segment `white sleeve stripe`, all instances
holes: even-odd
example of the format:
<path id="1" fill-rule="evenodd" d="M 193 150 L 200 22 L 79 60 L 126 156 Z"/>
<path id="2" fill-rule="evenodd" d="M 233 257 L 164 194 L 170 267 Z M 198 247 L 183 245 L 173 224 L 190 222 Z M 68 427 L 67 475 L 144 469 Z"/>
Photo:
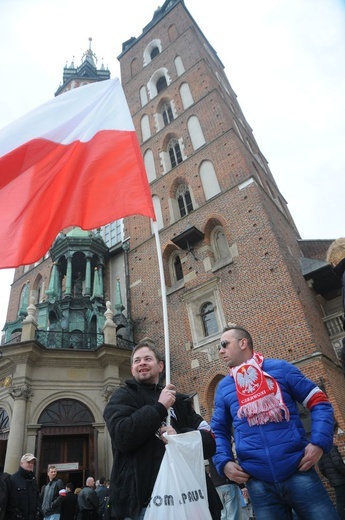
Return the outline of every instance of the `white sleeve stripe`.
<path id="1" fill-rule="evenodd" d="M 319 387 L 315 387 L 315 388 L 311 390 L 311 391 L 306 397 L 302 403 L 303 406 L 306 407 L 307 407 L 308 402 L 311 398 L 314 395 L 319 392 L 321 392 L 321 389 Z"/>

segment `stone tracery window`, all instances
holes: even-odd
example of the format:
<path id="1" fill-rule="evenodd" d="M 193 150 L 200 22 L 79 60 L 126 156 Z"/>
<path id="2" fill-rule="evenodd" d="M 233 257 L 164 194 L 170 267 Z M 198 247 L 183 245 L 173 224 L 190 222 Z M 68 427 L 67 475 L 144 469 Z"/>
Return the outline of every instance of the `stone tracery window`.
<path id="1" fill-rule="evenodd" d="M 46 425 L 58 425 L 62 426 L 80 424 L 89 424 L 94 422 L 94 417 L 86 406 L 82 403 L 74 399 L 61 399 L 50 403 L 42 413 L 38 421 L 39 424 Z"/>
<path id="2" fill-rule="evenodd" d="M 171 164 L 171 167 L 174 168 L 178 164 L 182 162 L 182 154 L 181 150 L 180 145 L 177 139 L 173 139 L 169 142 L 168 147 L 168 151 Z"/>
<path id="3" fill-rule="evenodd" d="M 193 205 L 190 191 L 188 186 L 181 184 L 178 188 L 176 193 L 176 197 L 178 204 L 180 214 L 181 218 L 193 211 Z"/>
<path id="4" fill-rule="evenodd" d="M 161 114 L 163 119 L 164 125 L 165 126 L 166 126 L 174 120 L 172 109 L 170 104 L 166 103 L 164 103 L 161 110 Z"/>
<path id="5" fill-rule="evenodd" d="M 200 315 L 202 320 L 204 332 L 205 337 L 209 336 L 217 332 L 218 332 L 218 327 L 214 307 L 212 303 L 208 301 L 203 304 L 200 311 Z"/>
<path id="6" fill-rule="evenodd" d="M 10 424 L 9 419 L 9 417 L 5 409 L 4 408 L 0 408 L 0 433 L 9 428 Z"/>

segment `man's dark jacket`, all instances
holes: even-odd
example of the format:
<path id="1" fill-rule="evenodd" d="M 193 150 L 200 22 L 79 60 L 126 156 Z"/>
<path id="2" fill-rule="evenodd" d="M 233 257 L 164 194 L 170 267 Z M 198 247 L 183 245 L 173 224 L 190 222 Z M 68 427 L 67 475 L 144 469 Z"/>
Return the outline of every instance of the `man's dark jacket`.
<path id="1" fill-rule="evenodd" d="M 60 511 L 60 502 L 56 500 L 59 496 L 59 491 L 64 488 L 64 484 L 61 479 L 56 477 L 48 483 L 42 487 L 41 494 L 41 510 L 44 516 L 49 516 L 53 514 L 58 514 Z M 54 500 L 56 505 L 53 505 Z"/>
<path id="2" fill-rule="evenodd" d="M 19 466 L 19 470 L 11 476 L 12 487 L 12 491 L 16 505 L 17 515 L 16 515 L 18 519 L 30 520 L 34 520 L 39 517 L 40 507 L 40 502 L 39 491 L 34 473 Z"/>
<path id="3" fill-rule="evenodd" d="M 13 493 L 12 492 L 12 487 L 11 476 L 9 473 L 5 473 L 1 468 L 0 471 L 0 520 L 12 520 L 15 518 L 16 510 L 16 506 Z"/>
<path id="4" fill-rule="evenodd" d="M 113 394 L 104 411 L 104 418 L 112 440 L 113 456 L 113 464 L 110 489 L 111 516 L 120 519 L 127 517 L 134 518 L 149 501 L 165 450 L 165 446 L 157 433 L 167 417 L 167 410 L 158 400 L 162 387 L 158 385 L 143 385 L 134 379 L 125 381 L 126 386 L 118 388 Z M 194 410 L 189 396 L 177 394 L 171 417 L 171 426 L 179 433 L 196 430 L 203 420 Z M 213 520 L 220 518 L 221 504 L 217 493 L 209 478 L 207 479 L 208 495 L 211 513 Z M 203 446 L 204 458 L 209 459 L 215 452 L 215 441 L 210 431 L 200 429 Z"/>
<path id="5" fill-rule="evenodd" d="M 77 510 L 78 495 L 70 491 L 68 491 L 62 501 L 60 507 L 60 520 L 74 520 L 76 516 Z"/>
<path id="6" fill-rule="evenodd" d="M 345 464 L 337 446 L 334 444 L 329 453 L 323 454 L 318 464 L 321 472 L 329 481 L 330 485 L 334 487 L 345 485 Z"/>

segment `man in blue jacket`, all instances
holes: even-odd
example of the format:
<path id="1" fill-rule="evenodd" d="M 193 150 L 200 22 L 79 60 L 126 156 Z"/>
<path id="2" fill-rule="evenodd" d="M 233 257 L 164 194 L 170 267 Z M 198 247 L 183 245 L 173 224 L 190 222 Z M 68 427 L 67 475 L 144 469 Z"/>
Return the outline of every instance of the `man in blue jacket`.
<path id="1" fill-rule="evenodd" d="M 223 329 L 219 350 L 220 356 L 229 368 L 229 373 L 219 384 L 216 395 L 214 415 L 210 423 L 216 438 L 217 449 L 213 460 L 219 474 L 247 487 L 257 520 L 287 520 L 292 518 L 292 509 L 297 513 L 299 520 L 338 520 L 335 509 L 314 467 L 324 452 L 329 452 L 333 442 L 333 409 L 326 396 L 312 381 L 308 379 L 293 365 L 283 360 L 265 358 L 253 349 L 253 342 L 249 332 L 237 325 Z M 310 410 L 312 421 L 312 433 L 308 440 L 298 413 L 297 401 Z M 232 430 L 234 437 L 238 461 L 234 460 L 231 444 Z"/>

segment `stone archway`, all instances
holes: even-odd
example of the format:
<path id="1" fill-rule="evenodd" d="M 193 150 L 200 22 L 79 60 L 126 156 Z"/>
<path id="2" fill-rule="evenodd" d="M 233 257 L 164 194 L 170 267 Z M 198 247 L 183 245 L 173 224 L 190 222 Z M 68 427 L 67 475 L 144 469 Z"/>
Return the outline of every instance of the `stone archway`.
<path id="1" fill-rule="evenodd" d="M 75 487 L 82 487 L 86 479 L 90 475 L 94 476 L 97 468 L 97 432 L 92 425 L 95 421 L 93 414 L 85 404 L 75 399 L 63 398 L 52 402 L 43 410 L 38 420 L 41 427 L 38 433 L 37 446 L 38 461 L 37 474 L 40 486 L 46 483 L 46 476 L 48 465 L 53 464 L 57 466 L 59 476 L 65 483 L 72 482 Z"/>

